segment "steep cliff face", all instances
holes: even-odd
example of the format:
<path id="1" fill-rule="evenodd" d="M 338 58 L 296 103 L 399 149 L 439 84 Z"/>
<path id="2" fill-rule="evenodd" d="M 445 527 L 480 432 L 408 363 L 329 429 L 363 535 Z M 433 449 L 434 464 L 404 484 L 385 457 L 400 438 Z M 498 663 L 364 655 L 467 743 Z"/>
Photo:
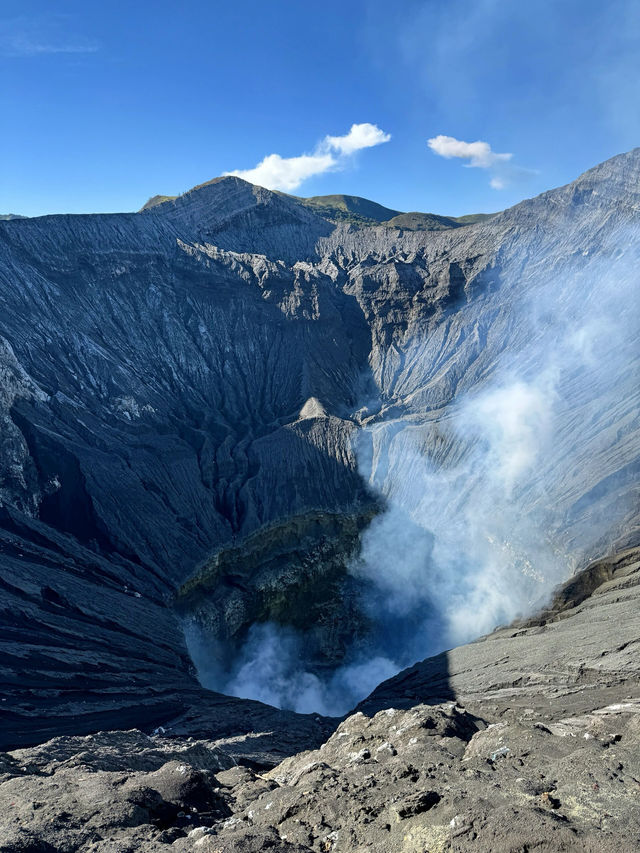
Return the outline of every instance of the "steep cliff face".
<path id="1" fill-rule="evenodd" d="M 297 200 L 230 178 L 218 179 L 138 214 L 48 217 L 0 222 L 0 464 L 3 678 L 14 715 L 11 726 L 35 727 L 45 711 L 62 719 L 128 707 L 132 716 L 141 697 L 162 716 L 176 700 L 179 682 L 197 690 L 173 607 L 176 593 L 188 583 L 194 611 L 213 614 L 207 603 L 210 561 L 265 531 L 275 564 L 291 545 L 272 533 L 310 515 L 346 519 L 337 525 L 327 569 L 336 598 L 350 599 L 344 565 L 353 555 L 348 534 L 338 559 L 347 520 L 372 516 L 393 493 L 408 439 L 445 470 L 467 452 L 450 428 L 450 406 L 497 375 L 514 354 L 526 364 L 528 344 L 540 327 L 521 320 L 520 306 L 552 290 L 560 337 L 571 324 L 576 280 L 585 279 L 586 314 L 598 315 L 598 276 L 633 276 L 639 239 L 640 150 L 599 165 L 568 186 L 527 201 L 485 222 L 438 232 L 334 224 Z M 563 376 L 557 438 L 540 464 L 545 497 L 533 488 L 521 504 L 554 516 L 549 524 L 563 549 L 579 558 L 638 537 L 637 481 L 640 435 L 637 422 L 638 352 L 624 336 L 623 370 L 600 378 L 588 401 L 570 375 Z M 258 600 L 266 588 L 259 561 L 238 583 L 215 589 L 214 613 L 234 612 L 233 600 Z M 297 556 L 318 582 L 313 552 L 327 542 L 322 524 Z M 235 641 L 241 642 L 253 618 L 278 609 L 262 599 L 235 623 Z M 612 345 L 615 330 L 597 345 Z M 131 660 L 142 661 L 132 676 Z"/>

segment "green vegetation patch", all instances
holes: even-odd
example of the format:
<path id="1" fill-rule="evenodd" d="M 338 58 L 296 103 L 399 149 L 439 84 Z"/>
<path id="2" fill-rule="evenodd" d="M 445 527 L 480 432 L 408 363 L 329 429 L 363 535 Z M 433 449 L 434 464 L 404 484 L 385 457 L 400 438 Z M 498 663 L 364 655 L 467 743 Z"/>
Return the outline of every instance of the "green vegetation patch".
<path id="1" fill-rule="evenodd" d="M 140 212 L 151 209 L 160 205 L 166 202 L 175 200 L 178 196 L 155 195 L 148 200 L 140 210 Z"/>

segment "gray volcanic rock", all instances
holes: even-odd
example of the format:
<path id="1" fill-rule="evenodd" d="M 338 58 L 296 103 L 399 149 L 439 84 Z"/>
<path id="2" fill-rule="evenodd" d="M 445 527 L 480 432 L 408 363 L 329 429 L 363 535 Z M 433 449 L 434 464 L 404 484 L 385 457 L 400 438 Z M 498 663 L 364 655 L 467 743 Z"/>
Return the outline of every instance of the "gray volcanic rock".
<path id="1" fill-rule="evenodd" d="M 146 216 L 162 217 L 163 224 L 170 224 L 175 230 L 177 237 L 188 238 L 190 242 L 213 245 L 233 252 L 259 254 L 291 264 L 314 258 L 318 239 L 331 233 L 333 225 L 289 196 L 273 192 L 234 177 L 224 177 L 205 183 L 174 199 L 169 199 L 160 206 L 156 205 L 141 211 Z"/>
<path id="2" fill-rule="evenodd" d="M 176 718 L 207 719 L 224 736 L 241 736 L 248 731 L 285 731 L 291 721 L 257 705 L 207 695 L 197 684 L 175 609 L 176 594 L 206 597 L 212 564 L 248 544 L 269 563 L 254 559 L 251 571 L 228 573 L 212 600 L 189 611 L 200 623 L 221 619 L 220 631 L 237 649 L 254 619 L 280 612 L 278 582 L 312 598 L 330 587 L 337 623 L 354 614 L 346 565 L 353 553 L 353 525 L 381 509 L 355 450 L 363 426 L 381 426 L 369 437 L 377 487 L 386 496 L 409 434 L 436 465 L 446 467 L 462 453 L 449 429 L 447 407 L 490 379 L 503 359 L 526 347 L 531 330 L 512 319 L 526 295 L 575 275 L 593 276 L 638 252 L 639 149 L 595 168 L 568 186 L 529 200 L 484 222 L 437 232 L 337 225 L 298 201 L 233 178 L 221 178 L 136 214 L 44 217 L 0 222 L 0 667 L 3 695 L 0 740 L 8 749 L 57 735 L 136 726 L 149 730 Z M 638 347 L 629 346 L 623 371 L 594 390 L 601 404 L 595 417 L 568 378 L 559 436 L 540 472 L 558 546 L 576 562 L 638 541 L 637 477 L 640 440 L 637 417 Z M 329 666 L 339 662 L 345 643 L 328 641 L 329 628 L 317 622 L 318 646 Z M 316 745 L 326 723 L 297 717 L 300 729 L 286 750 L 297 751 L 301 733 Z M 304 544 L 296 558 L 310 587 L 298 583 L 292 568 L 290 528 L 304 529 Z M 540 508 L 534 488 L 522 501 L 524 510 Z"/>
<path id="3" fill-rule="evenodd" d="M 526 626 L 513 626 L 448 653 L 449 698 L 434 677 L 446 668 L 441 655 L 382 685 L 355 713 L 344 719 L 321 747 L 295 754 L 268 770 L 233 763 L 237 739 L 195 739 L 128 732 L 106 732 L 90 737 L 60 737 L 36 747 L 0 755 L 0 850 L 135 851 L 306 851 L 346 853 L 357 850 L 455 853 L 538 850 L 550 853 L 634 853 L 640 842 L 640 669 L 636 658 L 639 639 L 640 552 L 637 548 L 607 562 L 594 565 L 573 580 L 588 595 L 577 604 L 568 586 L 559 590 L 553 606 Z"/>

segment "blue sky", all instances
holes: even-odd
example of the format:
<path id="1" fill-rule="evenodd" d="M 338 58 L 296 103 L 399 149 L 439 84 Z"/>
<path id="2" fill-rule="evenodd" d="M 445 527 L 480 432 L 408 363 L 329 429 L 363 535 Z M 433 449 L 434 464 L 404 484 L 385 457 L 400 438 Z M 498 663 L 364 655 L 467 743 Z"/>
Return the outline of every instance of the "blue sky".
<path id="1" fill-rule="evenodd" d="M 351 193 L 371 198 L 396 209 L 429 211 L 450 215 L 497 210 L 570 180 L 595 163 L 640 144 L 640 11 L 637 0 L 435 0 L 325 0 L 321 3 L 290 0 L 216 2 L 212 0 L 109 2 L 22 0 L 20 5 L 0 1 L 0 212 L 27 214 L 135 210 L 155 193 L 175 194 L 225 172 L 253 170 L 267 156 L 276 154 L 276 169 L 248 173 L 270 181 L 284 180 L 294 194 Z M 288 162 L 305 154 L 316 160 Z M 295 186 L 301 172 L 311 175 Z M 463 147 L 480 140 L 485 146 Z"/>

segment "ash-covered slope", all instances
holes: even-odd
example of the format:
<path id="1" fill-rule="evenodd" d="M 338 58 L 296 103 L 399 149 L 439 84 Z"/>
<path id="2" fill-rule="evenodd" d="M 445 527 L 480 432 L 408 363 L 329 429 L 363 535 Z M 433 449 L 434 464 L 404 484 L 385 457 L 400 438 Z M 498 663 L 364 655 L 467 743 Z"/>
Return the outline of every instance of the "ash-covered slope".
<path id="1" fill-rule="evenodd" d="M 345 574 L 345 564 L 358 549 L 359 534 L 386 500 L 393 500 L 408 444 L 445 469 L 468 452 L 450 427 L 450 404 L 488 383 L 512 356 L 524 362 L 539 328 L 522 321 L 517 307 L 552 289 L 560 337 L 572 323 L 576 279 L 585 281 L 585 319 L 615 310 L 620 325 L 638 317 L 631 300 L 626 314 L 615 299 L 598 306 L 598 277 L 618 277 L 626 300 L 638 253 L 639 149 L 595 168 L 568 186 L 531 200 L 482 223 L 436 233 L 334 224 L 293 199 L 232 178 L 218 179 L 139 214 L 47 217 L 0 222 L 0 486 L 2 638 L 3 738 L 18 743 L 61 729 L 81 731 L 168 718 L 199 694 L 174 611 L 176 592 L 184 613 L 234 650 L 255 620 L 293 621 L 311 615 L 314 666 L 331 668 L 344 656 L 354 625 L 366 635 L 367 625 L 358 608 L 359 584 Z M 529 483 L 519 507 L 537 507 L 564 553 L 580 559 L 637 536 L 638 354 L 625 327 L 620 353 L 625 369 L 601 376 L 587 399 L 572 370 L 562 380 L 563 403 L 548 453 L 540 465 L 544 496 Z M 357 451 L 356 433 L 370 446 L 370 463 Z M 599 347 L 615 343 L 615 330 L 597 338 Z"/>

